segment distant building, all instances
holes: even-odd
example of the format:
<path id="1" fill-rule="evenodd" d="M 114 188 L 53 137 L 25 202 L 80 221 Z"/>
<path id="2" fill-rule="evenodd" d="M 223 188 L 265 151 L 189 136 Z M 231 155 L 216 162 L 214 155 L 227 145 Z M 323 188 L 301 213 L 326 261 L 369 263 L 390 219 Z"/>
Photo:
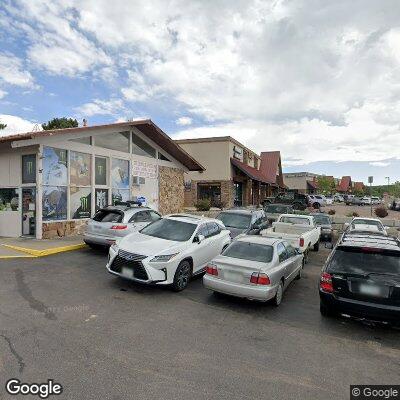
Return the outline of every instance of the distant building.
<path id="1" fill-rule="evenodd" d="M 317 178 L 323 175 L 307 172 L 294 172 L 292 173 L 284 173 L 283 176 L 284 183 L 289 190 L 296 191 L 300 193 L 309 194 L 316 193 L 317 189 L 318 189 L 317 184 Z"/>
<path id="2" fill-rule="evenodd" d="M 185 206 L 192 207 L 201 199 L 210 199 L 212 206 L 223 206 L 227 207 L 236 206 L 258 205 L 267 197 L 285 189 L 283 179 L 280 152 L 264 152 L 259 155 L 230 136 L 216 137 L 176 140 L 175 142 L 204 166 L 205 171 L 197 172 L 193 171 L 187 174 L 185 197 Z"/>

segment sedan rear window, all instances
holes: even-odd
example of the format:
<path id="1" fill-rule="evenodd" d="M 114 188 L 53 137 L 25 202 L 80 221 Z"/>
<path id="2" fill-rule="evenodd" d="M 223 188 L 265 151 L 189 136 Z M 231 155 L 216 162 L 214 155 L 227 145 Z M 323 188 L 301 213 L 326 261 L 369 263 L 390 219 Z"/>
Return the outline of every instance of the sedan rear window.
<path id="1" fill-rule="evenodd" d="M 268 245 L 257 244 L 249 242 L 239 241 L 234 241 L 222 254 L 225 256 L 235 258 L 253 261 L 266 263 L 271 262 L 273 254 L 273 247 Z"/>
<path id="2" fill-rule="evenodd" d="M 99 222 L 109 222 L 118 223 L 122 222 L 123 216 L 124 215 L 120 212 L 109 210 L 100 210 L 94 215 L 93 220 Z"/>
<path id="3" fill-rule="evenodd" d="M 341 273 L 362 275 L 373 274 L 393 274 L 400 275 L 400 252 L 386 251 L 380 251 L 380 249 L 360 248 L 338 248 L 333 255 L 328 266 L 327 272 L 334 273 Z"/>
<path id="4" fill-rule="evenodd" d="M 281 213 L 279 214 L 286 213 L 288 209 L 288 208 L 284 206 L 274 205 L 270 205 L 266 207 L 265 210 L 268 213 Z"/>
<path id="5" fill-rule="evenodd" d="M 244 214 L 240 213 L 229 213 L 222 212 L 216 217 L 224 223 L 225 227 L 229 228 L 246 229 L 250 227 L 251 219 L 251 215 Z"/>
<path id="6" fill-rule="evenodd" d="M 193 234 L 197 226 L 196 224 L 188 223 L 171 219 L 160 219 L 152 223 L 141 230 L 140 233 L 146 235 L 163 239 L 167 240 L 184 242 L 189 240 Z"/>

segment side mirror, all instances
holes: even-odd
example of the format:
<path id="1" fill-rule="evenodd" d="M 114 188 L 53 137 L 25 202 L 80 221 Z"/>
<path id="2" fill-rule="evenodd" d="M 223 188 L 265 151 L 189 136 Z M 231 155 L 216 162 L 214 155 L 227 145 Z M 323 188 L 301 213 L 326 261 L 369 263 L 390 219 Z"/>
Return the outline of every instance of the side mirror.
<path id="1" fill-rule="evenodd" d="M 333 243 L 331 242 L 326 242 L 325 244 L 325 248 L 329 249 L 333 249 Z"/>
<path id="2" fill-rule="evenodd" d="M 200 244 L 205 238 L 204 235 L 198 235 L 194 237 L 193 242 L 196 243 Z"/>

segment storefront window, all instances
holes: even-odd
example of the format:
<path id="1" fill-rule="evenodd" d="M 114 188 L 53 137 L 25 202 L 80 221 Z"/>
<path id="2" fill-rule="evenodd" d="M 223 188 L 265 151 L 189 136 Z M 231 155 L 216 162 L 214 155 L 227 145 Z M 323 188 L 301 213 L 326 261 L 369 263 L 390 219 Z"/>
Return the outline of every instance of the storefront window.
<path id="1" fill-rule="evenodd" d="M 109 193 L 108 189 L 96 189 L 95 192 L 95 210 L 97 211 L 102 208 L 106 207 L 108 204 L 108 193 Z"/>
<path id="2" fill-rule="evenodd" d="M 210 200 L 212 206 L 216 206 L 219 207 L 221 203 L 221 187 L 220 185 L 216 185 L 198 184 L 197 190 L 198 194 L 198 198 L 199 200 L 203 199 L 207 199 Z"/>
<path id="3" fill-rule="evenodd" d="M 133 140 L 132 146 L 132 150 L 133 154 L 149 157 L 156 158 L 156 150 L 150 145 L 135 134 L 133 134 L 132 137 L 132 142 Z"/>
<path id="4" fill-rule="evenodd" d="M 98 185 L 107 185 L 107 159 L 102 157 L 96 157 L 95 160 L 95 184 Z"/>
<path id="5" fill-rule="evenodd" d="M 42 217 L 44 221 L 56 220 L 60 220 L 67 219 L 67 187 L 57 186 L 43 186 L 42 205 L 43 212 L 42 213 Z"/>
<path id="6" fill-rule="evenodd" d="M 116 132 L 109 134 L 97 135 L 95 138 L 95 146 L 102 147 L 108 149 L 129 153 L 130 132 Z"/>
<path id="7" fill-rule="evenodd" d="M 91 188 L 71 187 L 70 190 L 70 219 L 77 219 L 90 218 L 91 214 Z"/>
<path id="8" fill-rule="evenodd" d="M 71 185 L 78 186 L 91 186 L 91 156 L 88 154 L 77 152 L 70 151 L 70 181 Z"/>
<path id="9" fill-rule="evenodd" d="M 36 183 L 36 156 L 37 155 L 34 154 L 30 155 L 23 155 L 22 158 L 22 183 Z"/>
<path id="10" fill-rule="evenodd" d="M 43 185 L 58 186 L 66 186 L 68 183 L 67 154 L 68 151 L 49 147 L 44 147 L 43 152 Z"/>
<path id="11" fill-rule="evenodd" d="M 0 212 L 3 211 L 19 211 L 19 193 L 17 189 L 15 188 L 1 188 L 0 191 Z"/>
<path id="12" fill-rule="evenodd" d="M 119 189 L 129 189 L 129 161 L 125 160 L 115 159 L 113 157 L 111 165 L 111 184 L 112 188 Z"/>

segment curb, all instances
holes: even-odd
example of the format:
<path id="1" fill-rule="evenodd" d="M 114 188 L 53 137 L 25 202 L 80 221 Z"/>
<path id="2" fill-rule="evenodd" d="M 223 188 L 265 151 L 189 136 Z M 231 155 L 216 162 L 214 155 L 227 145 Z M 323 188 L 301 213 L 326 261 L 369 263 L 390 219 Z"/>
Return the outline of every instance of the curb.
<path id="1" fill-rule="evenodd" d="M 83 243 L 77 244 L 53 248 L 41 250 L 36 250 L 28 248 L 25 248 L 13 245 L 3 244 L 3 246 L 14 250 L 29 254 L 32 257 L 42 257 L 50 255 L 69 251 L 76 250 L 87 247 L 87 245 Z M 28 256 L 23 256 L 17 255 L 19 256 L 0 256 L 0 259 L 5 258 L 17 258 L 30 257 Z"/>

